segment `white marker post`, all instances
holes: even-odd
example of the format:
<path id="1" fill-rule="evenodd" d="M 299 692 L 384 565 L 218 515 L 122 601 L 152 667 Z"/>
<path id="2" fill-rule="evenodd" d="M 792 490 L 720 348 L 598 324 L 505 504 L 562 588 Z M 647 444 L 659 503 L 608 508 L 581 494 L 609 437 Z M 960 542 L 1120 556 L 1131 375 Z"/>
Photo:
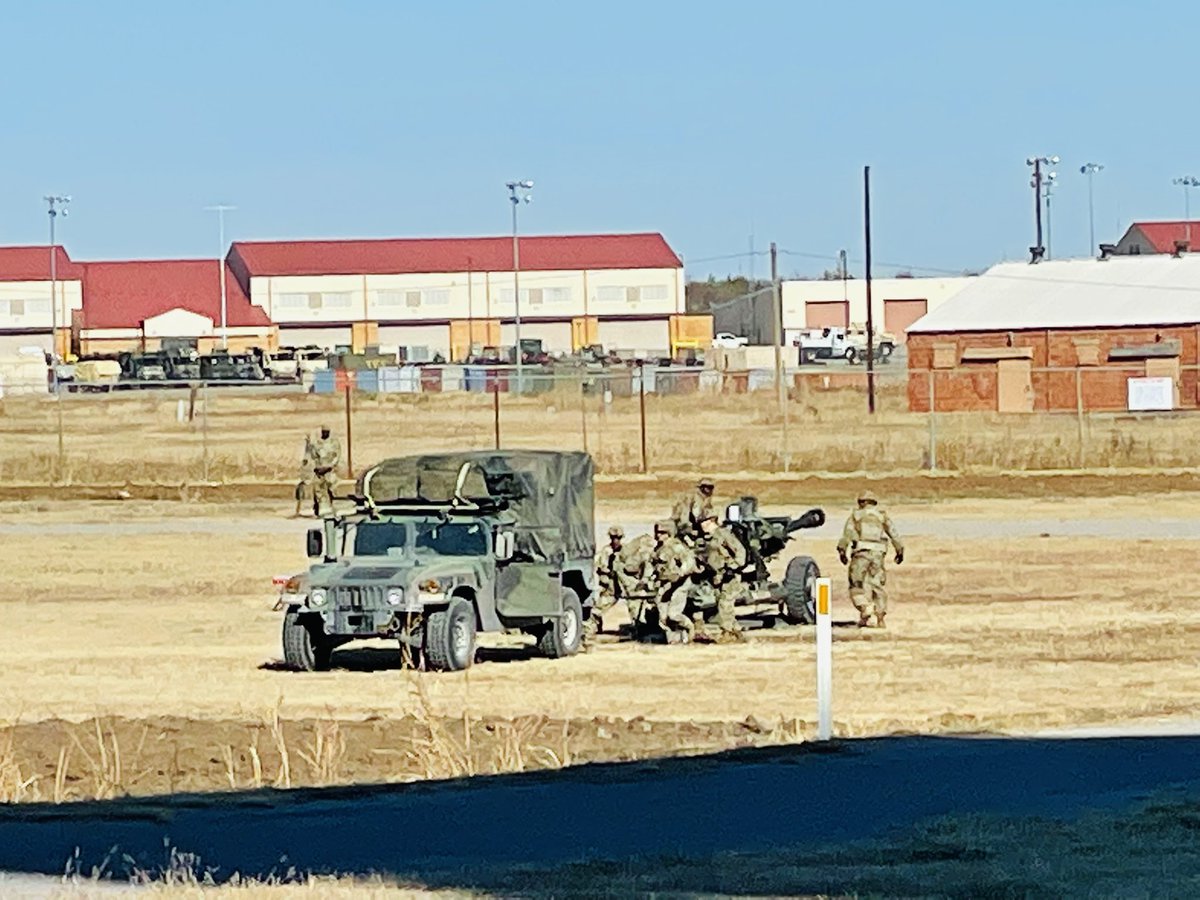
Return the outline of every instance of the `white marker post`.
<path id="1" fill-rule="evenodd" d="M 817 740 L 828 741 L 832 736 L 832 628 L 831 605 L 831 582 L 829 578 L 818 578 L 816 584 L 816 637 L 818 721 Z"/>

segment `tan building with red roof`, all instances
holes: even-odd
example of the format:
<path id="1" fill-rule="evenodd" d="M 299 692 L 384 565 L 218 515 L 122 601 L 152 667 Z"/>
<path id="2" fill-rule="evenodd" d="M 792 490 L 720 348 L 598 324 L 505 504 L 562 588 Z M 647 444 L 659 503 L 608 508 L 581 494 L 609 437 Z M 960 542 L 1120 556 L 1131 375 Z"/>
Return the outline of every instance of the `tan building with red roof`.
<path id="1" fill-rule="evenodd" d="M 227 259 L 248 298 L 278 326 L 282 345 L 377 345 L 383 348 L 421 348 L 453 360 L 465 357 L 471 345 L 512 346 L 515 342 L 513 242 L 509 237 L 344 241 L 236 242 Z M 548 351 L 568 351 L 582 345 L 598 343 L 610 349 L 666 354 L 672 346 L 672 320 L 685 314 L 683 262 L 659 234 L 520 237 L 519 273 L 521 337 L 541 339 Z"/>
<path id="2" fill-rule="evenodd" d="M 50 246 L 19 246 L 15 247 L 0 247 L 0 357 L 14 355 L 20 348 L 34 346 L 50 351 L 53 315 L 51 304 L 52 282 Z M 70 324 L 74 313 L 83 308 L 82 266 L 72 261 L 63 247 L 57 246 L 54 253 L 54 270 L 60 352 L 69 347 Z"/>
<path id="3" fill-rule="evenodd" d="M 1173 220 L 1175 221 L 1162 221 L 1136 222 L 1131 224 L 1116 246 L 1115 255 L 1140 255 L 1169 254 L 1177 252 L 1177 244 L 1182 244 L 1194 249 L 1200 241 L 1200 221 Z"/>

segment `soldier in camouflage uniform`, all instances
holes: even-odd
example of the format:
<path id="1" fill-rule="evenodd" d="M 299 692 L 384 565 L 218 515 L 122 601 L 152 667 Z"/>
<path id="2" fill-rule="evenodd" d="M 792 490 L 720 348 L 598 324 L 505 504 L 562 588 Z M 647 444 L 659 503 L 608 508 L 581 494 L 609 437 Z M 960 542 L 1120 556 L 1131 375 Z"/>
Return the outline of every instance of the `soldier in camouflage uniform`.
<path id="1" fill-rule="evenodd" d="M 337 468 L 340 462 L 340 444 L 337 438 L 332 436 L 329 427 L 322 427 L 318 439 L 311 443 L 311 454 L 314 480 L 314 502 L 317 515 L 332 511 L 333 493 L 338 481 Z"/>
<path id="2" fill-rule="evenodd" d="M 862 491 L 857 499 L 858 506 L 847 519 L 837 548 L 841 562 L 848 567 L 849 590 L 851 599 L 860 614 L 859 627 L 869 627 L 874 616 L 877 627 L 884 627 L 887 610 L 885 559 L 889 544 L 894 548 L 894 561 L 898 565 L 904 561 L 904 549 L 902 541 L 888 515 L 871 491 Z"/>
<path id="3" fill-rule="evenodd" d="M 717 598 L 717 612 L 711 623 L 717 630 L 716 639 L 721 642 L 745 640 L 736 617 L 735 610 L 737 601 L 748 595 L 747 587 L 740 577 L 746 562 L 746 551 L 744 545 L 729 528 L 720 524 L 715 514 L 709 513 L 701 519 L 700 526 L 704 539 L 702 558 L 706 572 Z"/>
<path id="4" fill-rule="evenodd" d="M 624 544 L 624 531 L 619 525 L 608 529 L 609 545 L 598 551 L 596 561 L 598 586 L 597 599 L 584 626 L 584 642 L 585 648 L 593 641 L 601 626 L 603 613 L 619 601 L 623 601 L 630 605 L 630 617 L 634 618 L 636 611 L 633 601 L 640 588 L 644 593 L 650 538 L 645 534 L 628 545 Z"/>
<path id="5" fill-rule="evenodd" d="M 714 512 L 713 494 L 715 489 L 715 482 L 706 476 L 698 481 L 695 493 L 681 497 L 674 505 L 672 513 L 677 536 L 690 545 L 694 545 L 701 539 L 700 522 L 703 517 Z"/>
<path id="6" fill-rule="evenodd" d="M 654 531 L 656 543 L 651 556 L 650 564 L 660 627 L 666 636 L 668 643 L 690 643 L 694 633 L 694 626 L 686 612 L 692 586 L 691 578 L 698 570 L 696 558 L 692 549 L 675 534 L 675 523 L 671 520 L 662 520 L 655 524 Z"/>

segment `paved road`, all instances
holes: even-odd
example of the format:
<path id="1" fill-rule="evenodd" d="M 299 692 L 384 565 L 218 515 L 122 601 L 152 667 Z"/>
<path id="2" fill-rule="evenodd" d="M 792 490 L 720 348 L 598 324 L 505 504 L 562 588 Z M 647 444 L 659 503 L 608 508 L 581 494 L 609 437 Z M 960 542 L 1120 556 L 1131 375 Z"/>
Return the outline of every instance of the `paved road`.
<path id="1" fill-rule="evenodd" d="M 740 751 L 701 758 L 584 766 L 565 770 L 424 784 L 85 803 L 71 806 L 0 807 L 0 870 L 57 873 L 78 847 L 84 867 L 100 863 L 115 847 L 149 869 L 162 862 L 165 846 L 197 854 L 206 866 L 261 875 L 293 865 L 301 871 L 373 872 L 427 876 L 457 870 L 552 864 L 587 858 L 623 859 L 639 854 L 702 854 L 872 839 L 934 817 L 972 813 L 1071 820 L 1093 810 L 1123 810 L 1151 796 L 1200 797 L 1200 736 L 1076 740 L 906 737 Z"/>

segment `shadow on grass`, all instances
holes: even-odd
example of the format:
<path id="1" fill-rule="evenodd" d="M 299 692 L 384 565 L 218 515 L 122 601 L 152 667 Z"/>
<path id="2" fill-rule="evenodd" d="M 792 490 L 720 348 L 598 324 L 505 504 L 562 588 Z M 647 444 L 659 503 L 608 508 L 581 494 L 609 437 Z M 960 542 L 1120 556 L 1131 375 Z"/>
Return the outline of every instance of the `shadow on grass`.
<path id="1" fill-rule="evenodd" d="M 581 766 L 561 770 L 409 784 L 166 797 L 0 808 L 0 870 L 59 873 L 71 857 L 84 875 L 103 863 L 114 876 L 165 869 L 173 847 L 215 878 L 303 873 L 377 874 L 437 888 L 454 888 L 517 896 L 622 896 L 649 892 L 759 895 L 858 894 L 968 896 L 1065 896 L 1101 884 L 1100 894 L 1195 895 L 1200 885 L 1200 738 L 1029 739 L 901 737 L 738 750 L 704 756 Z M 1162 798 L 1138 810 L 1148 796 Z"/>

